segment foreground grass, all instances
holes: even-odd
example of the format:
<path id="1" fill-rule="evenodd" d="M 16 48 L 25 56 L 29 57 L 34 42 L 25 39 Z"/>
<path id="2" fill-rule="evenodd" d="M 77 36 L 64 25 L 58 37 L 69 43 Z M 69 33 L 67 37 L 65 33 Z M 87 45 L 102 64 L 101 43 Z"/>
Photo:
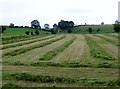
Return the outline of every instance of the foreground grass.
<path id="1" fill-rule="evenodd" d="M 108 60 L 115 60 L 115 58 L 114 58 L 110 55 L 103 49 L 93 40 L 88 36 L 86 35 L 84 35 L 86 39 L 88 46 L 89 44 L 91 55 L 96 58 Z"/>
<path id="2" fill-rule="evenodd" d="M 82 84 L 78 86 L 116 86 L 116 87 L 120 86 L 120 79 L 113 78 L 109 79 L 103 78 L 105 79 L 101 78 L 81 78 L 77 79 L 75 78 L 63 77 L 49 76 L 39 75 L 35 75 L 27 73 L 7 73 L 3 72 L 4 76 L 3 74 L 3 80 L 15 80 L 20 81 L 20 80 L 24 81 L 28 82 L 27 81 L 39 83 L 55 83 L 70 84 Z"/>

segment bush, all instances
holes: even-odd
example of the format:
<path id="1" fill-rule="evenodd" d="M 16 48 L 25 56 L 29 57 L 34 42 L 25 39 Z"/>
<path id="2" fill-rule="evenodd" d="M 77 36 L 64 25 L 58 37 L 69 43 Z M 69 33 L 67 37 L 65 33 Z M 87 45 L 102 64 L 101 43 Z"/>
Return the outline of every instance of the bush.
<path id="1" fill-rule="evenodd" d="M 30 35 L 28 34 L 31 32 L 27 31 L 25 33 L 26 35 Z"/>
<path id="2" fill-rule="evenodd" d="M 93 29 L 92 31 L 92 28 L 90 28 L 88 29 L 89 33 L 92 33 Z"/>
<path id="3" fill-rule="evenodd" d="M 114 24 L 114 28 L 115 32 L 120 32 L 120 24 Z"/>
<path id="4" fill-rule="evenodd" d="M 39 31 L 37 29 L 35 32 L 36 35 L 39 35 Z"/>
<path id="5" fill-rule="evenodd" d="M 51 29 L 51 33 L 54 34 L 55 34 L 59 31 L 56 29 Z"/>

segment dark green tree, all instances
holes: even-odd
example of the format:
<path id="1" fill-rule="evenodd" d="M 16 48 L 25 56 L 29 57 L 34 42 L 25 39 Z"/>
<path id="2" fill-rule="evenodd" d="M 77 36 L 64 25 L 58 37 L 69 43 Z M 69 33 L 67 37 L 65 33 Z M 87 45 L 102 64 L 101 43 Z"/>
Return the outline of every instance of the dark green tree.
<path id="1" fill-rule="evenodd" d="M 37 29 L 35 32 L 36 35 L 39 35 L 39 31 Z"/>
<path id="2" fill-rule="evenodd" d="M 91 32 L 93 31 L 91 27 L 89 28 L 88 29 L 89 33 L 93 33 Z"/>
<path id="3" fill-rule="evenodd" d="M 120 32 L 120 24 L 114 24 L 114 31 L 116 32 Z"/>
<path id="4" fill-rule="evenodd" d="M 66 31 L 67 29 L 67 32 L 72 32 L 71 29 L 73 28 L 74 24 L 74 22 L 72 21 L 66 21 L 62 20 L 58 23 L 58 27 L 63 31 Z"/>
<path id="5" fill-rule="evenodd" d="M 31 33 L 28 31 L 26 31 L 25 34 L 28 35 Z"/>
<path id="6" fill-rule="evenodd" d="M 51 28 L 51 33 L 54 34 L 55 34 L 59 31 L 58 30 L 53 28 L 52 30 Z"/>

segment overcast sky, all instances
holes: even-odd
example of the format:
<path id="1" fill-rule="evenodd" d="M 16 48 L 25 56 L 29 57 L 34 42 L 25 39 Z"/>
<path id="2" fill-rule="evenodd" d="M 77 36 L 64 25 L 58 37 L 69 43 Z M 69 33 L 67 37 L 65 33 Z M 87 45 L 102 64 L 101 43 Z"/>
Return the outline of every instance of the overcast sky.
<path id="1" fill-rule="evenodd" d="M 104 24 L 113 24 L 118 18 L 118 1 L 120 1 L 120 0 L 0 0 L 0 25 L 8 25 L 11 23 L 15 23 L 13 24 L 22 26 L 21 25 L 26 26 L 24 25 L 30 26 L 30 22 L 35 19 L 39 21 L 41 26 L 42 26 L 47 23 L 50 24 L 51 28 L 54 23 L 58 23 L 60 20 L 64 20 L 73 21 L 77 25 L 86 23 L 89 24 L 100 24 L 102 21 L 106 23 Z"/>

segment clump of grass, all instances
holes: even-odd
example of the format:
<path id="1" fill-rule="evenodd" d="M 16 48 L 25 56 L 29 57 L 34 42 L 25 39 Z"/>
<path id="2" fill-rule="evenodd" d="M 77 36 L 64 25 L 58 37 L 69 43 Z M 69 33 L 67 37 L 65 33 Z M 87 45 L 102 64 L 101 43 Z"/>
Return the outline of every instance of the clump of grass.
<path id="1" fill-rule="evenodd" d="M 22 89 L 22 87 L 12 83 L 7 83 L 9 84 L 4 84 L 2 85 L 2 89 Z"/>
<path id="2" fill-rule="evenodd" d="M 96 66 L 99 68 L 103 68 L 101 67 L 106 68 L 111 68 L 112 66 L 112 64 L 105 62 L 103 63 L 101 63 Z"/>
<path id="3" fill-rule="evenodd" d="M 115 58 L 114 58 L 110 55 L 103 49 L 93 40 L 86 35 L 84 35 L 86 39 L 87 43 L 88 44 L 90 48 L 90 52 L 93 57 L 101 59 L 110 60 L 115 60 Z"/>
<path id="4" fill-rule="evenodd" d="M 7 56 L 16 56 L 16 55 L 24 53 L 33 49 L 42 47 L 50 44 L 57 41 L 62 39 L 66 37 L 67 36 L 61 36 L 60 38 L 49 40 L 51 41 L 44 42 L 40 44 L 35 45 L 30 47 L 23 48 L 12 51 L 6 53 L 2 55 L 2 57 Z"/>
<path id="5" fill-rule="evenodd" d="M 85 84 L 87 86 L 105 86 L 114 87 L 112 86 L 116 87 L 120 86 L 120 79 L 115 79 L 107 80 L 103 79 L 105 80 L 101 79 L 97 79 L 93 78 L 94 79 L 90 78 L 92 79 L 86 78 L 85 79 L 81 79 L 78 81 L 82 81 L 84 85 Z"/>
<path id="6" fill-rule="evenodd" d="M 73 43 L 73 42 L 76 38 L 75 36 L 74 38 L 68 41 L 67 41 L 63 44 L 57 48 L 53 50 L 46 53 L 43 57 L 39 58 L 39 60 L 50 60 L 51 59 L 58 54 L 64 50 L 71 44 Z"/>
<path id="7" fill-rule="evenodd" d="M 76 80 L 71 78 L 57 77 L 53 76 L 49 76 L 37 75 L 32 75 L 28 73 L 14 73 L 16 74 L 11 74 L 10 76 L 18 80 L 22 80 L 26 81 L 37 82 L 45 83 L 52 82 L 65 83 L 72 83 L 76 82 Z"/>

